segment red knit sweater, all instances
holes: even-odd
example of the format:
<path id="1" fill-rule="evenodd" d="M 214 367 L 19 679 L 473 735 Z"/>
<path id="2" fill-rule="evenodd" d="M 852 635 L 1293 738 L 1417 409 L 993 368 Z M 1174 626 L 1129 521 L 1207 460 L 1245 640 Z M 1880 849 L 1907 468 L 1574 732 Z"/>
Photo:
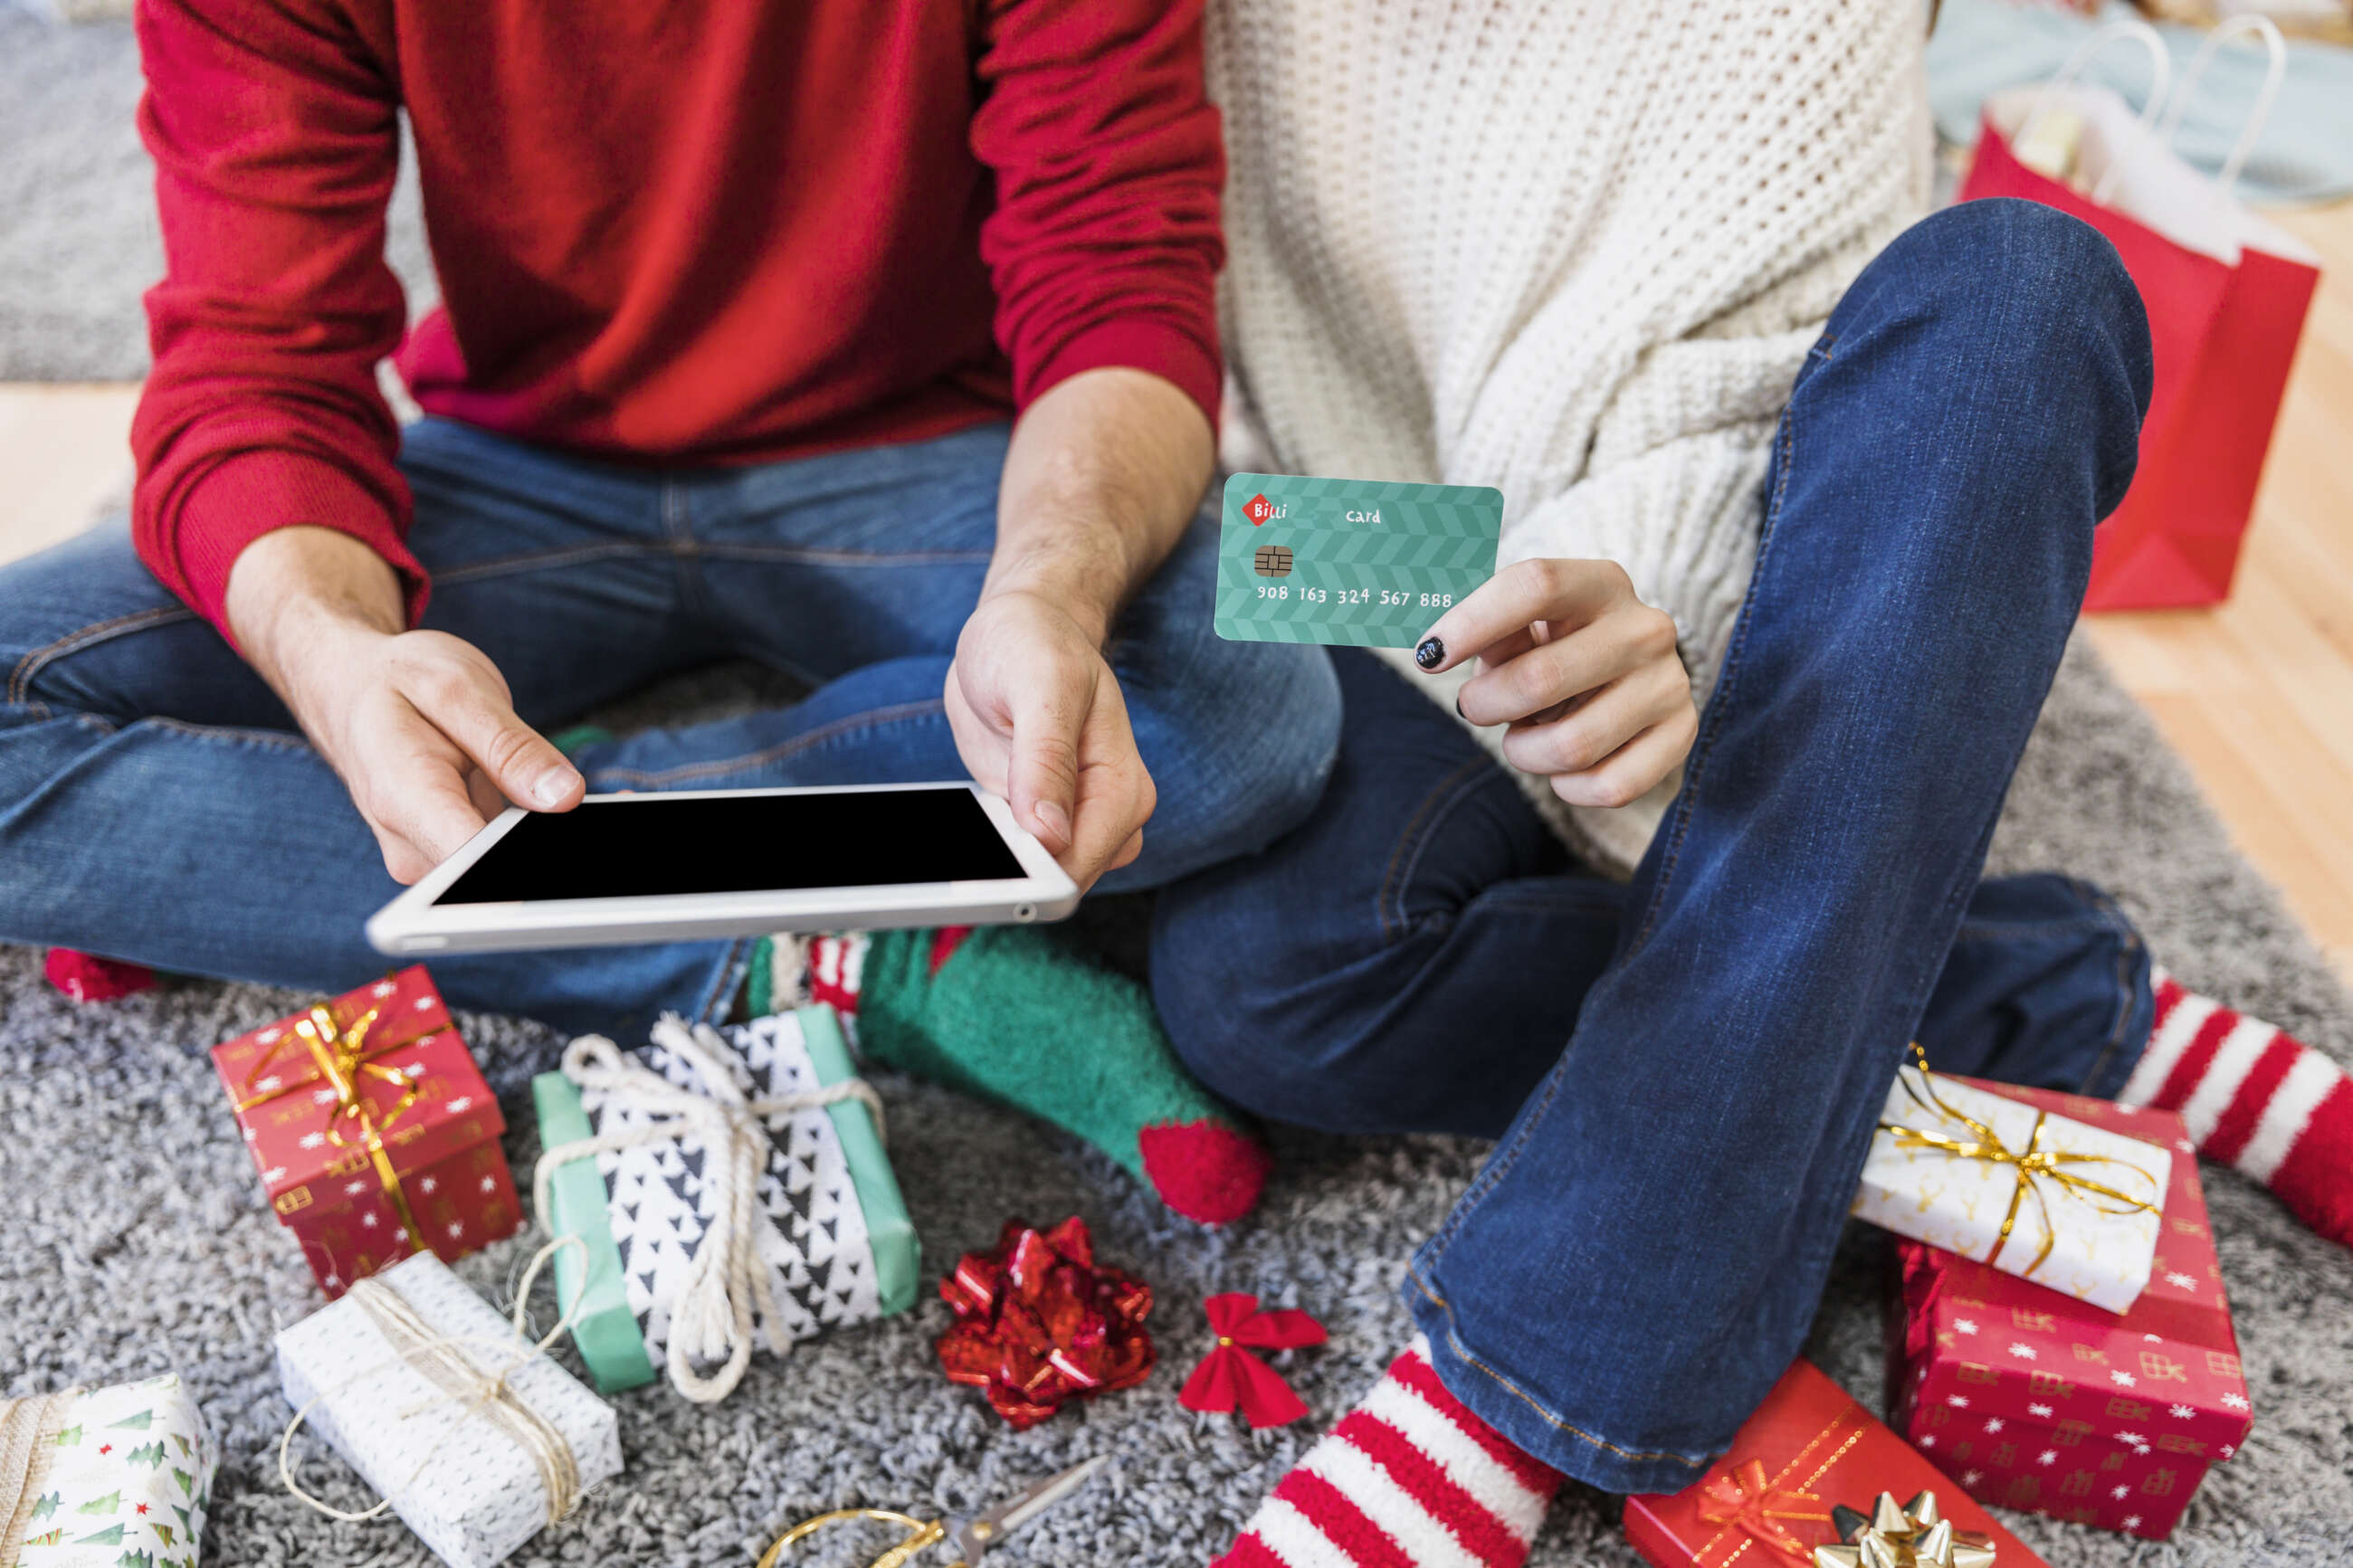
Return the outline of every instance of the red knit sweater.
<path id="1" fill-rule="evenodd" d="M 136 543 L 160 579 L 217 626 L 229 566 L 248 542 L 279 525 L 321 523 L 365 540 L 402 574 L 415 616 L 428 585 L 403 542 L 410 507 L 375 366 L 390 353 L 425 409 L 517 437 L 620 461 L 744 463 L 934 435 L 1009 412 L 1078 371 L 1119 364 L 1163 374 L 1215 416 L 1219 374 L 1213 302 L 1222 163 L 1217 116 L 1203 96 L 1198 0 L 141 0 L 138 25 L 148 83 L 141 129 L 156 163 L 168 276 L 147 296 L 154 363 L 134 425 Z M 446 301 L 403 339 L 404 299 L 382 251 L 401 108 L 414 125 L 431 248 Z"/>

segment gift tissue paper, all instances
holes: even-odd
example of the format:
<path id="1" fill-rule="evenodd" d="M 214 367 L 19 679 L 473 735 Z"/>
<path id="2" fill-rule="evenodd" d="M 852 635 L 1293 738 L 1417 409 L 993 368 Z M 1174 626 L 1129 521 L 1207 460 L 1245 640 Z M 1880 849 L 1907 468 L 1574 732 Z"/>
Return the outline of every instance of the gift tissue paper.
<path id="1" fill-rule="evenodd" d="M 343 1298 L 277 1334 L 277 1359 L 284 1397 L 450 1568 L 490 1568 L 569 1510 L 582 1493 L 621 1470 L 617 1422 L 613 1409 L 517 1335 L 514 1327 L 430 1254 L 424 1252 L 353 1287 Z"/>
<path id="2" fill-rule="evenodd" d="M 2147 1287 L 2158 1244 L 2173 1157 L 2167 1148 L 1991 1092 L 1965 1081 L 1907 1066 L 1892 1088 L 1864 1166 L 1852 1214 L 1891 1231 L 1971 1258 L 2111 1312 L 2125 1312 Z"/>
<path id="3" fill-rule="evenodd" d="M 196 1568 L 217 1452 L 216 1442 L 197 1405 L 178 1376 L 169 1374 L 95 1390 L 78 1389 L 0 1402 L 0 1563 L 16 1568 Z"/>

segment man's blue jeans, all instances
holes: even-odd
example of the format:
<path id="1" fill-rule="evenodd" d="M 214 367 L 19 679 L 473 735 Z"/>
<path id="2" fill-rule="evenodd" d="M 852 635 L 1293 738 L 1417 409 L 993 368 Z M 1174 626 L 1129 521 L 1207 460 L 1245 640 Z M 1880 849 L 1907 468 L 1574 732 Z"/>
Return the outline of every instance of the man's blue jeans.
<path id="1" fill-rule="evenodd" d="M 480 646 L 507 676 L 520 716 L 549 731 L 658 678 L 723 658 L 755 658 L 817 688 L 797 706 L 589 744 L 575 754 L 593 791 L 882 782 L 966 777 L 942 710 L 943 678 L 989 560 L 1008 430 L 990 426 L 933 440 L 770 465 L 673 473 L 611 467 L 431 420 L 408 430 L 401 460 L 417 497 L 412 543 L 436 583 L 425 624 Z M 363 941 L 362 921 L 397 890 L 340 781 L 296 731 L 285 708 L 217 635 L 158 585 L 115 526 L 0 571 L 0 941 L 62 945 L 180 971 L 339 992 L 385 967 Z M 1103 879 L 1105 889 L 1145 888 L 1262 846 L 1306 816 L 1323 786 L 1337 741 L 1338 689 L 1320 649 L 1221 642 L 1210 633 L 1216 526 L 1201 519 L 1118 622 L 1109 651 L 1159 801 L 1136 863 Z M 705 1016 L 727 1006 L 744 944 L 708 942 L 444 959 L 432 967 L 452 1003 L 632 1036 L 665 1008 Z"/>
<path id="2" fill-rule="evenodd" d="M 2084 593 L 2094 524 L 2125 492 L 2149 387 L 2150 347 L 2139 300 L 2110 246 L 2088 228 L 2041 206 L 1988 201 L 1941 213 L 1900 237 L 1853 285 L 1802 371 L 1778 432 L 1754 580 L 1670 815 L 1629 887 L 1575 875 L 1513 783 L 1447 717 L 1365 655 L 1337 656 L 1345 710 L 1342 753 L 1319 812 L 1271 849 L 1163 891 L 1152 952 L 1156 997 L 1180 1050 L 1208 1083 L 1267 1117 L 1348 1131 L 1441 1131 L 1501 1139 L 1478 1177 L 1413 1263 L 1404 1290 L 1449 1389 L 1517 1444 L 1573 1476 L 1617 1491 L 1680 1490 L 1717 1455 L 1803 1343 L 1891 1077 L 1915 1036 L 1950 1069 L 2113 1094 L 2145 1044 L 2151 1011 L 2141 943 L 2104 898 L 2058 878 L 1979 883 L 1987 841 Z"/>

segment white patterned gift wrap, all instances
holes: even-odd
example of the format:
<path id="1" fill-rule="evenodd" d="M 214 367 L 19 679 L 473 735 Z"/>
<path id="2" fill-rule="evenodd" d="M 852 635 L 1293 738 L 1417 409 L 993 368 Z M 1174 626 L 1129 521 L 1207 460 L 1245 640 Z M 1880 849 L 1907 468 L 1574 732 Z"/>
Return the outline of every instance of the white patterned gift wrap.
<path id="1" fill-rule="evenodd" d="M 548 1492 L 539 1465 L 522 1445 L 398 1355 L 363 1302 L 347 1296 L 277 1334 L 276 1347 L 283 1395 L 297 1411 L 310 1407 L 305 1425 L 318 1432 L 436 1554 L 453 1568 L 491 1568 L 550 1523 Z M 374 1277 L 399 1295 L 436 1333 L 463 1340 L 457 1348 L 480 1373 L 494 1374 L 523 1352 L 509 1322 L 428 1252 Z M 571 1452 L 581 1492 L 621 1471 L 621 1458 L 615 1411 L 544 1354 L 535 1352 L 506 1374 L 505 1386 L 560 1436 Z"/>
<path id="2" fill-rule="evenodd" d="M 167 1375 L 73 1394 L 60 1402 L 53 1435 L 43 1438 L 42 1469 L 28 1505 L 25 1536 L 11 1568 L 196 1568 L 206 1507 L 218 1457 L 216 1445 L 198 1405 L 177 1375 Z"/>
<path id="3" fill-rule="evenodd" d="M 813 1109 L 768 1118 L 773 1149 L 757 1187 L 757 1205 L 770 1222 L 758 1234 L 758 1255 L 770 1268 L 786 1341 L 813 1337 L 822 1331 L 882 1316 L 876 1262 L 861 1202 L 834 1121 L 824 1109 Z M 672 1310 L 696 1255 L 718 1221 L 715 1190 L 703 1175 L 706 1153 L 702 1140 L 688 1136 L 597 1155 L 629 1309 L 640 1324 L 651 1362 L 662 1364 Z M 736 1086 L 746 1093 L 774 1099 L 815 1093 L 823 1087 L 796 1016 L 783 1013 L 723 1031 L 753 1079 Z M 589 1092 L 582 1100 L 599 1133 L 627 1131 L 655 1118 Z M 636 1053 L 647 1067 L 681 1089 L 699 1089 L 694 1069 L 657 1041 Z M 786 1350 L 771 1324 L 762 1321 L 759 1336 L 773 1352 Z"/>
<path id="4" fill-rule="evenodd" d="M 2173 1155 L 2162 1147 L 2015 1101 L 1940 1074 L 1928 1077 L 1907 1066 L 1891 1089 L 1852 1210 L 1857 1217 L 2121 1314 L 2149 1282 Z M 1933 1147 L 1906 1147 L 1893 1126 L 1974 1144 L 1978 1136 L 1964 1121 L 1937 1110 L 1937 1102 L 1992 1130 L 2003 1149 L 2020 1156 L 2037 1150 L 2098 1157 L 2053 1168 L 2150 1205 L 2130 1209 L 2114 1198 L 2079 1192 L 2049 1173 L 2034 1178 L 2021 1201 L 2006 1244 L 1999 1232 L 2021 1181 L 2017 1164 L 1964 1156 Z M 2053 1237 L 2050 1254 L 2036 1265 L 2046 1238 Z"/>

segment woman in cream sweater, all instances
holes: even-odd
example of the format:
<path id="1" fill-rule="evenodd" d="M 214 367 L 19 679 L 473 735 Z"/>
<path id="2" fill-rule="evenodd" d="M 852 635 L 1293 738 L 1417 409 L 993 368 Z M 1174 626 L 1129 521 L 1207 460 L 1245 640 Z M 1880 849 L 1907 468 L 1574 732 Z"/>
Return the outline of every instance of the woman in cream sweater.
<path id="1" fill-rule="evenodd" d="M 2055 877 L 1979 881 L 1986 842 L 2083 599 L 2094 526 L 2124 495 L 2150 385 L 2150 341 L 2136 289 L 2103 237 L 2050 208 L 1987 201 L 1924 217 L 1928 137 L 1921 76 L 1924 8 L 1894 0 L 1215 0 L 1208 48 L 1231 159 L 1222 310 L 1234 383 L 1229 467 L 1501 487 L 1507 503 L 1498 577 L 1438 619 L 1410 660 L 1335 651 L 1347 713 L 1338 765 L 1318 814 L 1271 848 L 1163 894 L 1153 954 L 1157 999 L 1180 1051 L 1208 1083 L 1267 1117 L 1339 1131 L 1461 1132 L 1501 1142 L 1403 1288 L 1421 1336 L 1254 1515 L 1228 1561 L 1261 1566 L 1519 1562 L 1561 1472 L 1617 1491 L 1676 1491 L 1697 1478 L 1799 1351 L 1894 1069 L 1916 1036 L 1946 1068 L 2103 1094 L 2182 1100 L 2188 1034 L 2213 1034 L 2211 1005 L 2158 984 L 2137 933 L 2097 891 Z M 2299 1122 L 2248 1155 L 2290 1198 Z M 2343 1081 L 2316 1055 L 2311 1097 Z"/>

